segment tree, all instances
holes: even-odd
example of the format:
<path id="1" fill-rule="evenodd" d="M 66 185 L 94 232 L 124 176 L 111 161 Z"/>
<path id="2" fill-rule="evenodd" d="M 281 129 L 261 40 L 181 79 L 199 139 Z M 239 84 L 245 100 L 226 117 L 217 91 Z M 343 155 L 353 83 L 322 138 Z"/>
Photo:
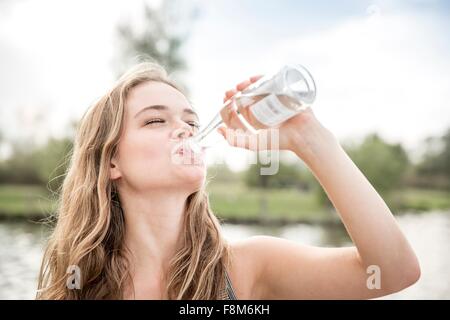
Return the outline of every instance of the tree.
<path id="1" fill-rule="evenodd" d="M 208 180 L 212 182 L 213 183 L 238 183 L 240 178 L 240 174 L 238 172 L 234 172 L 224 163 L 220 163 L 222 164 L 217 164 L 209 166 L 207 174 L 208 174 Z"/>
<path id="2" fill-rule="evenodd" d="M 252 164 L 246 172 L 245 177 L 244 175 L 246 185 L 250 187 L 263 188 L 265 187 L 270 188 L 296 188 L 306 190 L 310 188 L 310 180 L 307 176 L 307 174 L 304 169 L 295 164 L 287 163 L 283 161 L 279 161 L 277 173 L 273 175 L 261 175 L 261 168 L 270 166 L 267 164 L 262 165 L 259 161 L 256 164 Z"/>
<path id="3" fill-rule="evenodd" d="M 358 167 L 364 174 L 378 192 L 388 192 L 400 186 L 404 181 L 405 174 L 410 165 L 410 161 L 408 156 L 401 144 L 390 144 L 384 141 L 376 134 L 370 134 L 365 139 L 361 145 L 356 148 L 348 148 L 347 152 Z"/>
<path id="4" fill-rule="evenodd" d="M 12 184 L 40 184 L 41 182 L 39 175 L 37 171 L 35 159 L 33 152 L 29 150 L 25 147 L 21 145 L 15 144 L 13 146 L 12 156 L 5 160 L 0 163 L 0 183 L 5 184 L 11 183 Z"/>
<path id="5" fill-rule="evenodd" d="M 185 59 L 181 54 L 181 50 L 190 30 L 190 26 L 198 14 L 197 7 L 179 8 L 187 1 L 173 1 L 163 0 L 161 4 L 158 8 L 154 8 L 145 3 L 143 10 L 144 15 L 143 28 L 138 28 L 129 23 L 119 25 L 118 30 L 120 44 L 119 48 L 122 49 L 120 60 L 117 70 L 119 75 L 132 64 L 136 62 L 136 57 L 141 58 L 155 60 L 164 66 L 169 73 L 176 75 L 172 76 L 182 85 L 182 81 L 178 79 L 176 73 L 185 70 L 187 66 Z"/>
<path id="6" fill-rule="evenodd" d="M 72 140 L 68 138 L 60 139 L 48 139 L 48 143 L 41 147 L 28 149 L 26 144 L 15 144 L 14 150 L 12 156 L 7 160 L 0 163 L 0 183 L 25 184 L 32 184 L 43 185 L 47 187 L 52 191 L 56 192 L 61 184 L 68 165 L 70 152 L 73 144 Z"/>
<path id="7" fill-rule="evenodd" d="M 273 163 L 267 164 L 266 161 L 260 161 L 260 157 L 258 153 L 256 155 L 257 164 L 252 164 L 247 170 L 244 175 L 244 180 L 247 186 L 260 189 L 259 211 L 263 218 L 267 217 L 268 211 L 268 193 L 270 188 L 296 188 L 304 190 L 309 189 L 311 185 L 311 181 L 307 176 L 307 172 L 299 167 L 297 164 L 291 164 L 278 159 L 274 160 L 270 157 L 271 161 L 278 161 L 278 168 L 276 173 L 272 175 L 265 175 L 261 173 L 261 168 L 265 168 L 272 167 Z"/>
<path id="8" fill-rule="evenodd" d="M 388 196 L 394 190 L 404 183 L 406 175 L 411 164 L 408 156 L 401 144 L 392 144 L 385 142 L 378 134 L 374 133 L 366 136 L 362 143 L 358 145 L 345 145 L 343 146 L 350 157 L 357 166 L 378 192 L 383 196 Z M 317 187 L 318 197 L 321 202 L 330 206 L 332 205 L 322 187 Z"/>
<path id="9" fill-rule="evenodd" d="M 65 177 L 65 174 L 68 167 L 73 146 L 73 141 L 69 138 L 57 139 L 51 138 L 44 147 L 37 150 L 34 154 L 36 165 L 36 170 L 42 184 L 46 184 L 47 188 L 53 192 L 57 192 Z"/>
<path id="10" fill-rule="evenodd" d="M 450 128 L 440 137 L 437 138 L 433 137 L 426 138 L 427 148 L 427 152 L 422 161 L 417 165 L 417 173 L 419 180 L 418 185 L 424 187 L 433 187 L 437 188 L 450 189 Z"/>

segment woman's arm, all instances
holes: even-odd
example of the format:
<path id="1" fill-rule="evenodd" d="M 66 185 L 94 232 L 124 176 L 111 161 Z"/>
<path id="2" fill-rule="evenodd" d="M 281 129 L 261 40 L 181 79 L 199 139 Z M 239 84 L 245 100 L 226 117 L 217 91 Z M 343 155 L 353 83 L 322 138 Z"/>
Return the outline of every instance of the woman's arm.
<path id="1" fill-rule="evenodd" d="M 355 246 L 348 248 L 320 248 L 300 245 L 290 241 L 273 237 L 257 236 L 242 242 L 241 247 L 251 254 L 257 271 L 256 280 L 260 285 L 261 298 L 274 299 L 331 298 L 372 298 L 398 291 L 415 283 L 421 275 L 418 260 L 385 202 L 345 152 L 333 134 L 317 120 L 310 108 L 285 122 L 279 129 L 281 149 L 289 149 L 299 156 L 308 166 L 323 188 L 336 209 Z M 381 288 L 371 288 L 367 282 L 373 271 L 380 271 Z M 233 135 L 233 130 L 225 130 L 224 135 Z"/>
<path id="2" fill-rule="evenodd" d="M 379 266 L 381 272 L 382 286 L 391 291 L 408 286 L 419 278 L 420 270 L 416 256 L 398 225 L 393 215 L 385 202 L 339 144 L 336 138 L 313 117 L 313 120 L 309 123 L 313 137 L 309 139 L 309 146 L 307 152 L 294 143 L 298 137 L 294 138 L 293 151 L 303 159 L 322 186 L 338 213 L 357 249 L 357 257 L 365 268 L 371 265 Z"/>
<path id="3" fill-rule="evenodd" d="M 399 228 L 391 212 L 383 200 L 342 148 L 333 135 L 316 121 L 314 116 L 312 121 L 308 121 L 308 130 L 303 131 L 303 137 L 293 137 L 293 150 L 309 167 L 324 189 L 334 205 L 356 247 L 338 248 L 322 248 L 303 245 L 284 239 L 266 236 L 255 236 L 241 242 L 240 247 L 249 255 L 248 259 L 254 261 L 255 278 L 254 291 L 258 293 L 258 299 L 363 299 L 380 297 L 403 289 L 415 283 L 420 276 L 420 268 L 416 257 L 408 242 Z M 372 287 L 372 281 L 368 280 L 370 276 L 380 276 L 380 287 Z"/>

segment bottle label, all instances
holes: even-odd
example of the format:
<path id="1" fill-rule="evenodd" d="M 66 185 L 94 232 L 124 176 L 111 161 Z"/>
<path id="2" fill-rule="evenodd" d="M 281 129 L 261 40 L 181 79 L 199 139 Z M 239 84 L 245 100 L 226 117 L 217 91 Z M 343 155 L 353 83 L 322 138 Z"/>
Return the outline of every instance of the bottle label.
<path id="1" fill-rule="evenodd" d="M 298 113 L 298 112 L 288 108 L 285 106 L 283 104 L 275 94 L 270 94 L 263 99 L 250 106 L 250 110 L 257 120 L 268 127 L 272 127 L 277 125 L 288 119 L 294 115 Z"/>

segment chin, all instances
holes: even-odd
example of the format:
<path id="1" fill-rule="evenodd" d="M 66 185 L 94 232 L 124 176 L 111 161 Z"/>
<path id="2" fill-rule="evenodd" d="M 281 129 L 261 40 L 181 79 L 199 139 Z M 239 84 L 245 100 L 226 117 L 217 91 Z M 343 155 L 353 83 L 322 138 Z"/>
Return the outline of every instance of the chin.
<path id="1" fill-rule="evenodd" d="M 188 166 L 190 167 L 186 167 L 182 168 L 182 172 L 179 172 L 179 176 L 181 184 L 184 185 L 188 185 L 194 187 L 192 188 L 198 189 L 202 187 L 205 182 L 206 174 L 206 168 L 203 166 Z"/>
<path id="2" fill-rule="evenodd" d="M 195 159 L 193 158 L 183 158 L 182 156 L 174 155 L 171 161 L 174 166 L 174 170 L 178 171 L 178 175 L 188 176 L 192 176 L 193 178 L 198 177 L 203 179 L 206 174 L 206 166 L 202 158 Z"/>

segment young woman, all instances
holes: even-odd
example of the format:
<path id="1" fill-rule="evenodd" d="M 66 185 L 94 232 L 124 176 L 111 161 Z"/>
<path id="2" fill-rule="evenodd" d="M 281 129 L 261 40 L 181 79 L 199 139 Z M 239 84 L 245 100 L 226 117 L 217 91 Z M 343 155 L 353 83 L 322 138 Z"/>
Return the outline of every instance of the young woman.
<path id="1" fill-rule="evenodd" d="M 194 134 L 198 127 L 198 117 L 181 91 L 170 79 L 162 67 L 153 63 L 142 63 L 126 73 L 83 117 L 78 131 L 69 169 L 62 187 L 57 223 L 49 240 L 42 263 L 37 294 L 38 299 L 343 299 L 353 298 L 360 299 L 379 297 L 403 289 L 418 281 L 420 269 L 415 255 L 386 204 L 340 146 L 336 138 L 317 119 L 311 110 L 299 114 L 279 126 L 279 148 L 292 151 L 308 165 L 332 201 L 355 245 L 347 248 L 325 248 L 313 247 L 270 236 L 256 236 L 230 243 L 224 239 L 219 222 L 211 210 L 204 187 L 206 170 L 202 161 L 189 164 L 173 161 L 174 154 L 180 155 L 187 151 L 177 147 L 185 138 Z M 230 109 L 222 115 L 226 125 L 219 130 L 232 145 L 237 129 L 245 128 L 234 110 Z M 381 280 L 381 286 L 368 286 L 369 271 L 374 266 Z M 253 77 L 226 93 L 226 100 L 258 79 Z M 253 118 L 246 115 L 248 123 L 256 125 Z"/>

